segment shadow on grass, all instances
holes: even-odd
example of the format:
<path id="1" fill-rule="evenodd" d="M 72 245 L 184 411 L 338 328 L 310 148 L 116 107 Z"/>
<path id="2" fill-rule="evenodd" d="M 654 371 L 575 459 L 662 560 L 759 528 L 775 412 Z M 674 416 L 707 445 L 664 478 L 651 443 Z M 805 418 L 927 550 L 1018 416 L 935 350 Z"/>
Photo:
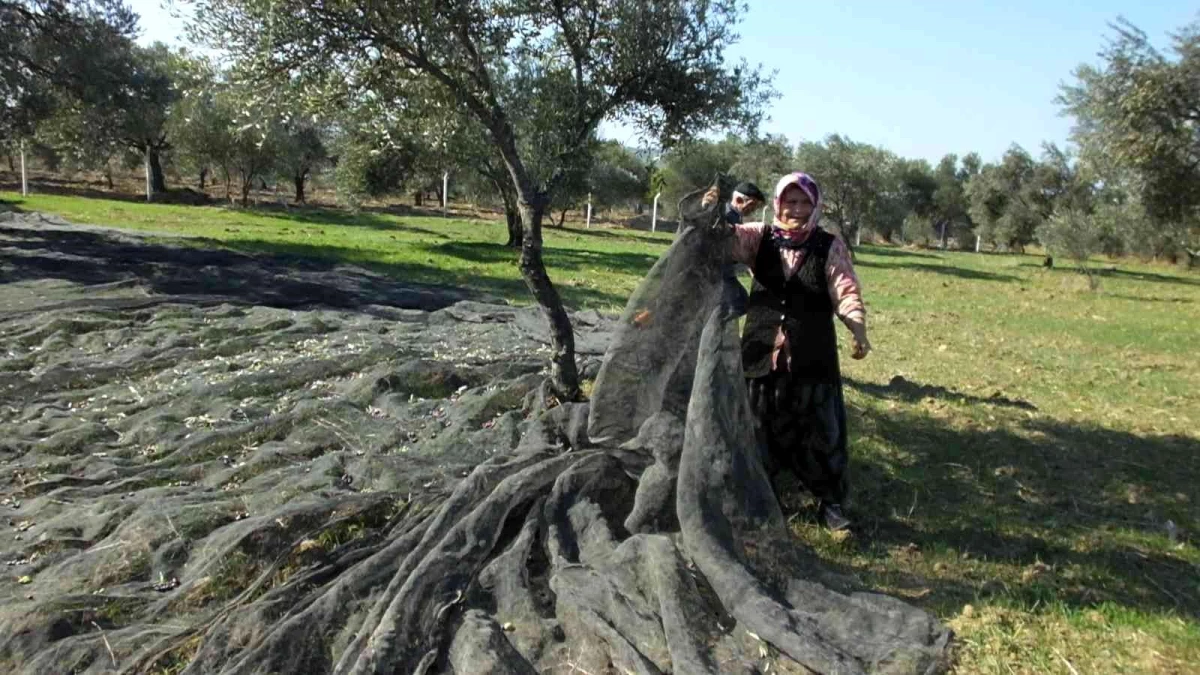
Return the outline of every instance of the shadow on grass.
<path id="1" fill-rule="evenodd" d="M 1111 270 L 1097 270 L 1098 276 L 1104 278 L 1108 277 L 1141 281 L 1150 281 L 1160 283 L 1190 286 L 1200 286 L 1200 277 L 1193 275 L 1186 276 L 1182 273 L 1178 276 L 1167 275 L 1150 272 L 1140 272 L 1115 269 Z"/>
<path id="2" fill-rule="evenodd" d="M 931 253 L 910 250 L 896 247 L 873 245 L 863 245 L 855 248 L 856 253 L 863 253 L 877 256 L 901 258 L 934 259 L 939 260 L 944 259 L 942 255 Z"/>
<path id="3" fill-rule="evenodd" d="M 483 264 L 512 263 L 511 276 L 499 276 L 474 270 L 448 270 L 430 262 L 382 262 L 360 259 L 357 249 L 253 240 L 228 243 L 232 249 L 253 254 L 265 254 L 300 260 L 350 264 L 387 277 L 398 283 L 415 283 L 434 287 L 460 289 L 463 294 L 498 297 L 519 304 L 526 304 L 532 301 L 530 292 L 517 267 L 518 251 L 501 245 L 473 242 L 415 246 L 419 250 L 457 257 L 461 260 Z M 627 298 L 623 295 L 594 288 L 571 286 L 559 283 L 556 287 L 569 309 L 622 306 Z M 546 248 L 546 264 L 552 279 L 556 270 L 577 270 L 584 264 L 577 255 L 560 258 L 558 249 Z M 464 250 L 473 251 L 470 256 L 464 254 Z M 585 252 L 569 252 L 581 255 Z"/>
<path id="4" fill-rule="evenodd" d="M 927 272 L 956 277 L 961 279 L 985 281 L 1014 282 L 1020 281 L 1018 277 L 1011 275 L 946 265 L 939 265 L 916 262 L 895 263 L 860 260 L 855 261 L 855 267 L 869 267 L 885 269 L 904 269 Z"/>
<path id="5" fill-rule="evenodd" d="M 367 259 L 357 248 L 255 240 L 220 242 L 197 238 L 164 241 L 97 228 L 57 229 L 1 228 L 0 263 L 4 281 L 59 279 L 84 284 L 96 284 L 138 279 L 158 294 L 223 297 L 256 304 L 284 307 L 323 305 L 350 308 L 375 304 L 408 307 L 436 308 L 467 297 L 495 296 L 519 303 L 529 303 L 531 297 L 516 265 L 519 253 L 499 243 L 463 242 L 417 245 L 415 249 L 477 263 L 501 264 L 511 262 L 511 276 L 441 268 L 432 261 L 379 262 Z M 578 271 L 592 266 L 642 273 L 652 265 L 656 257 L 633 253 L 596 253 L 549 246 L 545 254 L 552 278 L 555 270 Z M 570 308 L 623 306 L 626 296 L 603 289 L 559 284 L 559 292 Z M 406 227 L 385 220 L 389 228 L 402 229 Z M 358 269 L 336 269 L 349 263 Z M 315 219 L 329 215 L 318 210 Z M 422 228 L 412 229 L 441 236 Z"/>
<path id="6" fill-rule="evenodd" d="M 947 401 L 1008 407 L 1036 412 L 1037 406 L 1024 400 L 1007 398 L 998 392 L 987 398 L 959 392 L 937 385 L 925 385 L 910 381 L 900 376 L 895 376 L 885 385 L 858 381 L 847 376 L 843 381 L 849 386 L 872 396 L 915 403 L 925 398 L 932 398 Z"/>
<path id="7" fill-rule="evenodd" d="M 1196 301 L 1190 298 L 1174 297 L 1146 296 L 1138 296 L 1125 294 L 1105 292 L 1101 290 L 1104 296 L 1111 298 L 1138 302 L 1163 303 L 1180 304 L 1194 304 Z"/>
<path id="8" fill-rule="evenodd" d="M 1181 270 L 1178 275 L 1165 274 L 1154 272 L 1125 270 L 1114 267 L 1092 267 L 1092 273 L 1102 279 L 1116 279 L 1151 282 L 1187 286 L 1200 286 L 1200 275 Z M 1043 271 L 1054 274 L 1084 274 L 1083 270 L 1071 262 L 1064 265 L 1057 265 L 1051 269 Z M 1041 263 L 1029 263 L 1023 262 L 1017 265 L 1022 268 L 1042 268 Z"/>
<path id="9" fill-rule="evenodd" d="M 652 266 L 659 256 L 644 253 L 622 252 L 585 251 L 548 245 L 543 251 L 548 268 L 575 271 L 591 267 L 599 267 L 636 275 L 644 275 Z M 436 244 L 419 244 L 418 247 L 429 252 L 450 256 L 475 263 L 492 264 L 513 260 L 518 255 L 516 251 L 498 244 L 482 242 L 448 242 Z"/>
<path id="10" fill-rule="evenodd" d="M 153 294 L 146 303 L 167 302 L 202 304 L 233 302 L 288 308 L 317 306 L 350 309 L 369 309 L 380 306 L 433 310 L 482 294 L 438 284 L 436 272 L 419 266 L 388 268 L 386 276 L 346 265 L 347 250 L 340 261 L 334 251 L 317 247 L 283 246 L 261 242 L 248 242 L 237 249 L 257 255 L 245 255 L 203 239 L 179 240 L 166 243 L 104 229 L 64 228 L 51 224 L 33 229 L 0 225 L 0 280 L 5 283 L 59 280 L 91 287 L 135 282 Z M 22 304 L 26 310 L 46 309 L 46 305 L 36 299 Z M 37 296 L 36 284 L 30 294 Z"/>
<path id="11" fill-rule="evenodd" d="M 408 224 L 386 215 L 399 215 L 389 210 L 379 209 L 365 209 L 356 213 L 336 208 L 314 206 L 290 207 L 286 209 L 276 206 L 259 206 L 247 211 L 255 215 L 290 223 L 311 226 L 341 226 L 367 228 L 383 231 L 397 231 L 417 233 L 442 239 L 449 239 L 450 235 L 433 229 Z M 421 216 L 426 215 L 413 211 L 402 215 Z"/>
<path id="12" fill-rule="evenodd" d="M 1054 599 L 1078 609 L 1109 601 L 1137 609 L 1200 617 L 1200 588 L 1196 587 L 1197 566 L 1154 540 L 1165 541 L 1164 523 L 1170 519 L 1184 532 L 1196 532 L 1200 526 L 1195 487 L 1200 481 L 1200 440 L 1179 436 L 1140 436 L 1101 427 L 1078 426 L 1050 420 L 1029 420 L 990 430 L 951 429 L 938 419 L 917 413 L 872 413 L 852 415 L 851 428 L 869 428 L 869 438 L 891 448 L 888 452 L 858 451 L 853 464 L 856 508 L 864 533 L 860 554 L 880 560 L 854 572 L 872 586 L 905 588 L 917 595 L 915 601 L 945 616 L 957 613 L 965 603 L 990 598 L 1030 609 Z M 929 554 L 941 562 L 941 569 L 921 559 Z"/>
<path id="13" fill-rule="evenodd" d="M 617 227 L 609 227 L 589 229 L 571 227 L 573 228 L 552 229 L 548 228 L 544 232 L 565 235 L 578 235 L 591 238 L 634 243 L 643 243 L 668 246 L 672 241 L 664 237 L 661 232 L 656 234 L 636 229 Z"/>
<path id="14" fill-rule="evenodd" d="M 76 197 L 140 204 L 147 204 L 144 193 L 137 194 L 125 192 L 115 189 L 110 190 L 104 182 L 99 180 L 85 181 L 44 176 L 29 179 L 29 189 L 32 196 L 37 194 Z M 151 203 L 169 205 L 192 205 L 197 206 L 218 205 L 224 201 L 213 199 L 205 194 L 186 187 L 174 187 L 163 193 L 156 193 Z M 0 181 L 0 191 L 20 192 L 21 186 L 19 181 Z"/>

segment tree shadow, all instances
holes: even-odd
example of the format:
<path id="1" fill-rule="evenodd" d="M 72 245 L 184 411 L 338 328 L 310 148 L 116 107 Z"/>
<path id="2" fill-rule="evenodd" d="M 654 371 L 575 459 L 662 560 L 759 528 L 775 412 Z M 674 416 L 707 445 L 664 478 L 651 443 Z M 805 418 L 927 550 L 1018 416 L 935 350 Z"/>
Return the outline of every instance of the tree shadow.
<path id="1" fill-rule="evenodd" d="M 1138 296 L 1126 294 L 1104 292 L 1103 295 L 1110 298 L 1126 300 L 1136 302 L 1164 303 L 1179 304 L 1193 304 L 1197 301 L 1191 298 L 1175 297 L 1145 296 Z"/>
<path id="2" fill-rule="evenodd" d="M 640 275 L 649 270 L 659 257 L 653 254 L 630 252 L 585 251 L 548 245 L 543 249 L 547 267 L 574 271 L 598 267 Z M 418 248 L 433 253 L 450 256 L 475 263 L 490 264 L 513 260 L 516 254 L 513 249 L 495 243 L 450 241 L 436 244 L 419 244 Z"/>
<path id="3" fill-rule="evenodd" d="M 355 227 L 386 231 L 399 231 L 415 233 L 447 240 L 451 237 L 443 232 L 398 221 L 386 215 L 397 215 L 383 209 L 365 209 L 355 212 L 334 208 L 317 206 L 283 207 L 276 205 L 257 205 L 248 211 L 254 215 L 309 226 L 336 226 Z"/>
<path id="4" fill-rule="evenodd" d="M 1169 519 L 1184 533 L 1200 529 L 1196 487 L 1200 482 L 1200 440 L 1181 435 L 1143 436 L 1097 426 L 1082 426 L 1046 419 L 1030 419 L 994 429 L 953 428 L 941 420 L 918 412 L 852 412 L 851 428 L 868 428 L 866 435 L 888 449 L 882 452 L 857 453 L 853 464 L 856 508 L 864 534 L 861 553 L 884 562 L 855 568 L 855 574 L 877 588 L 903 586 L 923 594 L 908 599 L 950 616 L 976 597 L 995 597 L 1030 608 L 1054 599 L 1076 609 L 1111 602 L 1138 609 L 1200 617 L 1200 590 L 1195 585 L 1198 567 L 1165 543 L 1165 524 Z M 919 561 L 926 554 L 952 560 L 941 569 Z"/>
<path id="5" fill-rule="evenodd" d="M 872 396 L 914 403 L 926 398 L 932 398 L 947 401 L 1008 407 L 1035 412 L 1038 408 L 1033 404 L 1024 400 L 1008 398 L 997 391 L 987 398 L 955 391 L 939 385 L 918 384 L 897 375 L 885 385 L 861 381 L 844 376 L 843 381 L 849 386 Z"/>
<path id="6" fill-rule="evenodd" d="M 934 259 L 939 260 L 944 259 L 944 256 L 936 254 L 909 250 L 896 247 L 873 245 L 863 245 L 856 248 L 856 252 L 864 253 L 876 256 L 903 258 Z"/>
<path id="7" fill-rule="evenodd" d="M 938 265 L 916 262 L 890 263 L 862 260 L 855 260 L 855 267 L 871 267 L 885 269 L 908 269 L 951 276 L 963 279 L 985 281 L 1014 282 L 1020 281 L 1018 277 L 1011 275 L 946 265 Z"/>
<path id="8" fill-rule="evenodd" d="M 286 308 L 323 307 L 358 309 L 376 306 L 434 310 L 464 299 L 479 297 L 480 293 L 417 280 L 434 276 L 421 270 L 391 269 L 384 275 L 318 255 L 319 247 L 280 246 L 263 242 L 248 242 L 239 252 L 202 239 L 163 243 L 113 230 L 48 223 L 34 228 L 0 222 L 0 280 L 7 283 L 59 280 L 87 286 L 133 282 L 165 301 L 202 303 L 235 302 Z"/>
<path id="9" fill-rule="evenodd" d="M 39 176 L 28 181 L 31 193 L 35 194 L 76 197 L 141 204 L 148 203 L 144 193 L 129 193 L 114 189 L 110 190 L 102 181 L 94 180 L 70 179 L 47 176 Z M 163 193 L 156 193 L 151 203 L 159 204 L 204 206 L 216 204 L 218 201 L 201 192 L 185 187 L 174 187 Z M 15 181 L 0 180 L 0 191 L 20 192 L 21 187 L 19 178 Z"/>
<path id="10" fill-rule="evenodd" d="M 1117 269 L 1098 270 L 1097 274 L 1102 277 L 1111 277 L 1141 281 L 1149 281 L 1168 284 L 1191 286 L 1200 286 L 1200 278 L 1193 276 L 1184 276 L 1183 274 L 1176 276 L 1150 272 L 1139 272 Z"/>
<path id="11" fill-rule="evenodd" d="M 664 246 L 668 246 L 671 242 L 660 235 L 640 230 L 618 227 L 607 227 L 603 228 L 584 229 L 576 228 L 546 228 L 543 232 L 584 236 L 595 239 L 601 239 L 633 243 L 640 243 Z"/>
<path id="12" fill-rule="evenodd" d="M 1091 270 L 1093 274 L 1099 277 L 1153 282 L 1157 283 L 1188 286 L 1200 286 L 1200 277 L 1183 270 L 1177 275 L 1172 275 L 1153 272 L 1124 270 L 1113 266 L 1108 267 L 1093 267 Z M 1048 273 L 1061 274 L 1084 274 L 1083 270 L 1072 261 L 1068 267 L 1059 265 L 1044 271 Z M 1042 268 L 1042 263 L 1022 262 L 1017 265 L 1023 268 Z"/>

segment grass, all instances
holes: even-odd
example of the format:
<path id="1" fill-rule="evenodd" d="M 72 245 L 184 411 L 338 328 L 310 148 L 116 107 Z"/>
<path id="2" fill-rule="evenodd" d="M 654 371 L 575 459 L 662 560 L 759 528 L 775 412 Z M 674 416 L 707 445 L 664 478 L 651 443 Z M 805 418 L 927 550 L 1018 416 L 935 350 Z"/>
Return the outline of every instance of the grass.
<path id="1" fill-rule="evenodd" d="M 1177 269 L 1118 260 L 1092 292 L 1085 277 L 1069 267 L 1044 270 L 1034 256 L 936 252 L 864 246 L 856 261 L 869 306 L 873 356 L 859 363 L 842 354 L 853 451 L 853 509 L 861 530 L 850 538 L 833 536 L 799 518 L 794 532 L 833 568 L 933 611 L 956 629 L 959 647 L 957 669 L 965 673 L 1200 672 L 1200 392 L 1196 339 L 1200 318 L 1200 276 Z M 149 205 L 45 196 L 0 195 L 20 208 L 53 212 L 79 222 L 202 236 L 242 250 L 313 255 L 360 263 L 400 278 L 467 286 L 520 302 L 529 302 L 501 223 L 318 210 L 275 212 Z M 573 308 L 617 309 L 670 240 L 670 236 L 611 230 L 546 230 L 546 258 L 551 276 Z"/>
<path id="2" fill-rule="evenodd" d="M 204 238 L 243 252 L 293 255 L 350 262 L 408 281 L 468 287 L 526 305 L 531 298 L 518 272 L 516 250 L 502 246 L 507 234 L 504 223 L 487 220 L 398 215 L 377 211 L 351 212 L 325 208 L 260 209 L 250 210 L 179 205 L 162 205 L 58 195 L 31 195 L 24 199 L 17 193 L 0 192 L 0 200 L 23 210 L 56 213 L 73 222 Z M 640 277 L 671 241 L 672 234 L 573 228 L 555 229 L 544 228 L 544 255 L 549 272 L 564 299 L 570 306 L 614 310 L 621 308 Z"/>

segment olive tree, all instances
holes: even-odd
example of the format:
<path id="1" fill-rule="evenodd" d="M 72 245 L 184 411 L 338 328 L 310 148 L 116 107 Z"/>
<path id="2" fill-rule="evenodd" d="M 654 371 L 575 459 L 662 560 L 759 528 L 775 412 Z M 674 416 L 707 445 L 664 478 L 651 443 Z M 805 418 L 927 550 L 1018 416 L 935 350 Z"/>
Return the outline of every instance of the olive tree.
<path id="1" fill-rule="evenodd" d="M 558 293 L 547 274 L 542 255 L 542 220 L 554 194 L 587 150 L 601 121 L 621 118 L 669 144 L 713 127 L 756 125 L 772 92 L 759 69 L 742 64 L 730 68 L 724 59 L 726 47 L 735 40 L 740 4 L 732 0 L 668 0 L 654 3 L 626 0 L 599 3 L 576 0 L 497 0 L 493 2 L 418 0 L 402 3 L 364 3 L 341 0 L 316 4 L 300 0 L 197 0 L 195 34 L 267 72 L 286 72 L 327 82 L 332 73 L 338 81 L 370 91 L 386 82 L 414 81 L 434 85 L 456 103 L 446 114 L 466 114 L 481 124 L 502 161 L 518 203 L 523 227 L 520 268 L 526 284 L 551 325 L 551 381 L 560 396 L 573 399 L 580 395 L 571 324 Z M 548 160 L 533 162 L 527 149 L 534 140 Z"/>

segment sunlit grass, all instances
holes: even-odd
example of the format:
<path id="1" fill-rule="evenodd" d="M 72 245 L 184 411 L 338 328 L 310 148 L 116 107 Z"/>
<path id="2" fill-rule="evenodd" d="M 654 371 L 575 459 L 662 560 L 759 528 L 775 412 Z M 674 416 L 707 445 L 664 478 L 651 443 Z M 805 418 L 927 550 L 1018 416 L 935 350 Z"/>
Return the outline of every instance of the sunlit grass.
<path id="1" fill-rule="evenodd" d="M 861 247 L 856 263 L 868 301 L 874 355 L 859 363 L 842 354 L 852 441 L 853 514 L 860 528 L 851 538 L 833 536 L 812 525 L 805 510 L 795 521 L 795 533 L 835 568 L 874 588 L 925 606 L 950 623 L 958 634 L 958 670 L 969 673 L 1200 673 L 1200 433 L 1200 275 L 1172 268 L 1121 261 L 1108 263 L 1097 292 L 1071 267 L 1045 270 L 1037 257 Z M 312 255 L 359 263 L 403 279 L 466 286 L 521 303 L 529 302 L 500 222 L 325 210 L 262 211 L 152 205 L 51 196 L 0 195 L 19 208 L 57 213 L 73 221 L 203 237 L 246 251 Z M 671 235 L 572 228 L 546 231 L 546 259 L 550 274 L 572 308 L 617 309 L 670 241 Z"/>
<path id="2" fill-rule="evenodd" d="M 408 281 L 470 287 L 524 305 L 532 301 L 517 268 L 517 251 L 503 246 L 507 232 L 502 222 L 454 217 L 397 215 L 379 212 L 352 213 L 339 209 L 316 208 L 264 210 L 153 204 L 52 195 L 31 195 L 23 200 L 19 194 L 0 192 L 0 198 L 20 209 L 56 213 L 73 222 L 206 238 L 241 251 L 310 256 L 356 263 Z M 544 256 L 549 273 L 566 302 L 575 308 L 620 309 L 641 276 L 671 241 L 672 234 L 571 227 L 562 229 L 544 228 Z"/>

